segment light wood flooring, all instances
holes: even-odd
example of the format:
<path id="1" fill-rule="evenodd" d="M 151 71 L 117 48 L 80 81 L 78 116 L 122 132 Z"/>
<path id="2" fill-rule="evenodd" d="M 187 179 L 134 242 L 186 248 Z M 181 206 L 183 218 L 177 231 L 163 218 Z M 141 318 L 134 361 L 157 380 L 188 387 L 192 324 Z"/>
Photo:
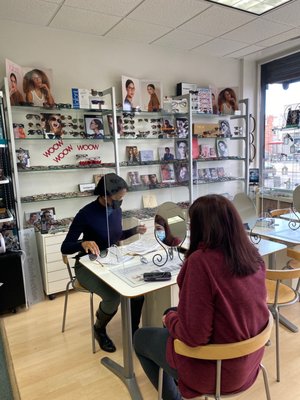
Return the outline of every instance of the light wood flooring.
<path id="1" fill-rule="evenodd" d="M 66 331 L 61 334 L 61 328 L 64 294 L 59 294 L 53 301 L 47 300 L 32 306 L 27 310 L 20 310 L 15 314 L 7 314 L 3 317 L 21 398 L 23 400 L 130 400 L 128 391 L 121 381 L 100 363 L 100 359 L 109 354 L 99 350 L 93 355 L 91 345 L 91 339 L 89 319 L 89 296 L 83 293 L 74 292 L 70 294 L 67 319 Z M 293 333 L 281 327 L 280 331 L 281 353 L 281 370 L 282 378 L 280 383 L 275 382 L 275 341 L 273 332 L 271 347 L 266 347 L 264 363 L 268 370 L 272 400 L 293 400 L 300 399 L 300 333 Z M 117 352 L 110 355 L 115 361 L 122 363 L 122 354 L 120 312 L 117 313 L 108 330 L 117 347 Z M 137 378 L 144 400 L 155 400 L 157 395 L 145 376 L 135 356 L 134 363 Z M 250 390 L 242 395 L 236 396 L 237 400 L 258 400 L 265 399 L 262 376 L 260 374 L 258 380 Z M 300 327 L 300 302 L 292 306 L 283 309 L 283 313 Z"/>

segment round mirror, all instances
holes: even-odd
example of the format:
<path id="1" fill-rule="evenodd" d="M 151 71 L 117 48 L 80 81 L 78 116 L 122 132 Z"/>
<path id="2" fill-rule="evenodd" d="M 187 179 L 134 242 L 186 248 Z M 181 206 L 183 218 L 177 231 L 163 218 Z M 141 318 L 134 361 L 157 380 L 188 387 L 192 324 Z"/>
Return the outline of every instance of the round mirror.
<path id="1" fill-rule="evenodd" d="M 157 239 L 165 245 L 173 247 L 180 246 L 185 239 L 186 235 L 186 220 L 184 211 L 176 204 L 172 202 L 166 202 L 158 207 L 155 217 L 154 222 L 154 233 Z"/>
<path id="2" fill-rule="evenodd" d="M 233 204 L 234 204 L 244 224 L 246 229 L 251 230 L 253 229 L 256 223 L 257 219 L 256 208 L 252 200 L 244 193 L 240 193 L 236 194 L 233 200 Z"/>
<path id="3" fill-rule="evenodd" d="M 300 212 L 300 185 L 299 185 L 294 189 L 293 194 L 293 207 L 296 211 Z"/>

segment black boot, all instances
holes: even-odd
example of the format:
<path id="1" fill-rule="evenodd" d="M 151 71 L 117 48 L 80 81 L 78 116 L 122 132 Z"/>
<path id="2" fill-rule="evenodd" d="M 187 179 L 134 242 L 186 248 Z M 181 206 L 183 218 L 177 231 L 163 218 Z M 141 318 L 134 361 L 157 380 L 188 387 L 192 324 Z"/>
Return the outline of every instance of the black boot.
<path id="1" fill-rule="evenodd" d="M 131 299 L 131 311 L 132 331 L 132 337 L 137 329 L 139 328 L 139 325 L 141 317 L 142 309 L 144 301 L 144 296 L 140 296 L 132 298 Z"/>
<path id="2" fill-rule="evenodd" d="M 107 314 L 102 311 L 100 307 L 99 308 L 96 313 L 96 318 L 97 316 L 96 322 L 94 326 L 94 333 L 95 337 L 98 342 L 101 349 L 107 352 L 115 352 L 116 348 L 114 344 L 107 334 L 106 331 L 106 327 L 107 325 L 116 313 L 117 311 L 112 314 Z"/>

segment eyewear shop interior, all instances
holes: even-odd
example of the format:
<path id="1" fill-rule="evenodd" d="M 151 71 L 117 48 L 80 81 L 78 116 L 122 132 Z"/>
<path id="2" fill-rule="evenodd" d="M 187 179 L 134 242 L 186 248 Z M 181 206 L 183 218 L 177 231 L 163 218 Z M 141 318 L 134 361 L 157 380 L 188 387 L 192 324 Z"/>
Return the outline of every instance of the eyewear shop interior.
<path id="1" fill-rule="evenodd" d="M 300 140 L 300 109 L 299 105 L 300 57 L 297 31 L 300 1 L 277 2 L 272 11 L 269 2 L 259 2 L 259 9 L 236 9 L 207 0 L 157 2 L 152 0 L 102 3 L 77 0 L 49 2 L 31 0 L 11 2 L 0 3 L 0 35 L 8 40 L 1 41 L 0 153 L 0 399 L 28 400 L 103 399 L 166 400 L 220 398 L 234 394 L 237 399 L 294 399 L 299 397 L 299 356 L 300 196 L 299 152 Z"/>

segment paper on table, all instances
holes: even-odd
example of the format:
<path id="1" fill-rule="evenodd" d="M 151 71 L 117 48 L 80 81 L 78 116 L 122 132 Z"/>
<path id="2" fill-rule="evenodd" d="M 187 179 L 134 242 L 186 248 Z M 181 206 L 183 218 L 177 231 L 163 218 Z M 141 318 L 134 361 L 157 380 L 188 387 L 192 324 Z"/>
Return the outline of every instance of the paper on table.
<path id="1" fill-rule="evenodd" d="M 144 255 L 159 249 L 161 247 L 155 239 L 150 240 L 146 240 L 142 238 L 126 246 L 122 249 L 122 252 L 126 254 L 137 255 Z"/>

